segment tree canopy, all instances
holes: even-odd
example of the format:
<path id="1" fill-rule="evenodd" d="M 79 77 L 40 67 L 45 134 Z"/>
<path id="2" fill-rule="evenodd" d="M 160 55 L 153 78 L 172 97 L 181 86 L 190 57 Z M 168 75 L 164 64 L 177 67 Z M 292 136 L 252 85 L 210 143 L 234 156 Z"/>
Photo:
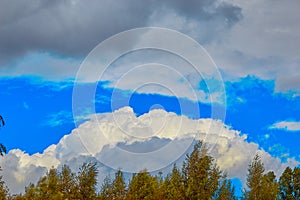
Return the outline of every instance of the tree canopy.
<path id="1" fill-rule="evenodd" d="M 234 200 L 239 198 L 235 194 L 235 189 L 231 181 L 227 177 L 225 173 L 218 168 L 213 157 L 208 154 L 208 150 L 203 142 L 200 141 L 195 144 L 193 151 L 187 155 L 185 161 L 180 169 L 174 164 L 172 171 L 164 176 L 160 173 L 153 175 L 144 170 L 132 175 L 130 179 L 125 179 L 121 170 L 118 170 L 113 178 L 105 177 L 103 184 L 97 184 L 98 169 L 96 163 L 84 163 L 80 168 L 78 172 L 74 173 L 68 166 L 64 165 L 59 169 L 52 168 L 35 184 L 32 183 L 25 187 L 25 193 L 17 195 L 10 195 L 9 190 L 0 175 L 0 199 L 39 200 L 41 199 L 54 200 L 70 199 L 81 200 L 85 199 L 96 200 L 160 200 L 164 199 L 171 200 Z M 270 171 L 266 172 L 263 163 L 258 155 L 255 155 L 248 168 L 247 180 L 242 199 L 251 200 L 272 200 L 276 199 L 289 200 L 293 200 L 300 199 L 300 169 L 287 167 L 277 182 L 274 172 Z"/>

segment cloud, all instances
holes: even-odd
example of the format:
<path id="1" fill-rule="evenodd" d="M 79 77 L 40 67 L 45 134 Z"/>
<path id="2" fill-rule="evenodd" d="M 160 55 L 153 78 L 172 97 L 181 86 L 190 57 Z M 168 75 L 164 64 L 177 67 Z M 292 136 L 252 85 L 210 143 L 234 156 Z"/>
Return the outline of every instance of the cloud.
<path id="1" fill-rule="evenodd" d="M 208 144 L 209 153 L 216 158 L 217 163 L 221 169 L 227 172 L 230 178 L 237 177 L 245 182 L 247 167 L 252 158 L 256 153 L 260 154 L 267 170 L 274 170 L 277 175 L 280 175 L 286 166 L 295 166 L 299 163 L 293 159 L 287 159 L 287 163 L 282 163 L 279 158 L 273 158 L 267 152 L 260 150 L 258 145 L 254 143 L 250 143 L 246 141 L 246 136 L 217 120 L 207 119 L 192 120 L 184 116 L 179 116 L 174 113 L 161 110 L 153 110 L 138 117 L 134 113 L 131 107 L 125 107 L 112 113 L 108 113 L 98 114 L 90 116 L 90 120 L 83 123 L 69 134 L 64 136 L 58 143 L 49 147 L 40 154 L 29 155 L 20 150 L 12 150 L 5 156 L 0 158 L 0 164 L 3 170 L 2 172 L 4 179 L 10 188 L 12 193 L 18 193 L 24 191 L 23 188 L 31 182 L 35 182 L 51 167 L 58 167 L 64 164 L 70 165 L 73 170 L 77 170 L 82 163 L 88 161 L 93 161 L 98 162 L 101 176 L 99 179 L 100 183 L 106 173 L 112 173 L 114 169 L 121 169 L 127 172 L 134 172 L 146 168 L 150 171 L 155 172 L 160 170 L 165 171 L 169 170 L 174 162 L 180 163 L 184 158 L 185 154 L 190 151 L 195 138 L 203 140 Z"/>
<path id="2" fill-rule="evenodd" d="M 144 26 L 157 26 L 156 22 L 158 18 L 165 18 L 166 13 L 174 14 L 180 17 L 186 17 L 188 21 L 197 22 L 201 23 L 201 27 L 218 27 L 217 29 L 227 29 L 240 20 L 241 16 L 241 10 L 236 6 L 223 2 L 201 0 L 203 1 L 190 1 L 189 4 L 184 4 L 180 1 L 156 1 L 142 2 L 129 0 L 120 2 L 110 1 L 92 1 L 87 4 L 77 1 L 69 1 L 65 2 L 55 1 L 48 3 L 40 1 L 35 2 L 34 6 L 18 5 L 14 1 L 8 2 L 4 2 L 1 8 L 7 8 L 2 10 L 3 19 L 0 23 L 2 23 L 4 28 L 0 29 L 0 38 L 10 38 L 8 39 L 0 40 L 0 52 L 5 52 L 0 59 L 4 64 L 0 65 L 3 69 L 0 73 L 3 76 L 12 76 L 35 75 L 43 77 L 48 80 L 62 80 L 74 78 L 84 57 L 99 43 L 111 36 L 122 31 L 132 28 Z M 188 98 L 195 100 L 195 91 L 202 101 L 206 102 L 210 100 L 221 102 L 220 97 L 223 94 L 206 94 L 201 91 L 195 90 L 178 83 L 178 74 L 172 72 L 172 76 L 165 80 L 167 84 L 174 84 L 174 88 L 178 88 L 179 93 L 179 97 Z M 130 37 L 114 46 L 109 46 L 110 49 L 121 49 L 127 46 L 133 46 L 141 40 L 146 34 Z M 162 73 L 149 76 L 148 75 L 154 72 L 150 69 L 137 74 L 133 80 L 140 76 L 140 80 L 147 78 L 161 78 Z M 81 81 L 99 81 L 92 77 L 99 75 L 92 70 L 83 74 L 79 77 Z M 139 81 L 132 82 L 128 81 L 124 82 L 117 88 L 134 90 Z M 165 95 L 171 93 L 158 89 L 139 88 L 142 93 L 157 93 Z M 113 83 L 119 80 L 114 73 L 108 72 L 114 77 L 108 76 L 107 80 Z M 207 42 L 211 35 L 209 30 L 201 37 L 201 41 Z M 172 45 L 183 46 L 178 43 L 173 43 Z M 91 63 L 95 68 L 99 66 L 94 63 Z M 182 71 L 186 69 L 186 66 L 181 66 Z M 129 62 L 124 64 L 128 66 L 133 62 Z M 213 22 L 215 26 L 207 26 Z M 153 41 L 160 38 L 152 38 Z M 38 28 L 35 24 L 40 24 Z M 123 68 L 120 72 L 125 72 Z M 29 5 L 30 0 L 26 1 Z M 10 13 L 16 13 L 12 16 Z M 22 12 L 18 12 L 21 8 Z M 6 62 L 9 60 L 13 62 Z"/>
<path id="3" fill-rule="evenodd" d="M 28 104 L 25 102 L 23 102 L 23 107 L 27 110 L 30 108 Z"/>
<path id="4" fill-rule="evenodd" d="M 30 52 L 18 59 L 17 59 L 12 63 L 6 65 L 2 65 L 1 68 L 5 68 L 0 71 L 0 76 L 4 77 L 23 76 L 33 76 L 40 77 L 44 80 L 56 81 L 56 82 L 60 81 L 61 82 L 65 81 L 69 79 L 74 79 L 74 78 L 79 67 L 82 59 L 72 57 L 60 56 L 59 55 L 47 52 Z"/>
<path id="5" fill-rule="evenodd" d="M 31 156 L 20 150 L 16 149 L 9 152 L 6 156 L 1 158 L 0 161 L 3 171 L 2 173 L 6 183 L 9 187 L 12 193 L 18 193 L 22 191 L 24 192 L 24 186 L 25 186 L 32 182 L 36 183 L 39 179 L 49 168 L 58 166 L 59 162 L 53 155 L 51 151 L 51 147 L 49 146 L 48 151 L 44 151 L 43 154 L 35 154 Z"/>
<path id="6" fill-rule="evenodd" d="M 99 80 L 108 82 L 108 87 L 121 89 L 139 93 L 154 93 L 169 96 L 175 96 L 181 98 L 187 98 L 194 101 L 213 102 L 224 103 L 225 101 L 223 80 L 215 64 L 202 46 L 187 36 L 172 30 L 160 28 L 142 28 L 124 32 L 102 43 L 98 46 L 90 53 L 82 64 L 77 74 L 76 81 L 80 83 L 81 81 L 94 82 Z M 112 50 L 114 46 L 118 47 L 118 43 L 135 36 L 140 39 L 136 43 L 133 48 L 125 47 L 119 48 Z M 201 81 L 206 83 L 206 91 L 198 85 Z M 185 44 L 183 48 L 181 42 Z M 100 54 L 103 59 L 99 59 Z"/>
<path id="7" fill-rule="evenodd" d="M 288 131 L 300 131 L 300 122 L 298 121 L 280 121 L 275 123 L 268 128 L 273 129 L 282 129 Z"/>
<path id="8" fill-rule="evenodd" d="M 71 112 L 62 110 L 63 111 L 56 112 L 58 113 L 48 115 L 45 120 L 43 124 L 45 126 L 47 126 L 54 127 L 63 125 L 67 123 L 73 123 L 73 117 Z"/>
<path id="9" fill-rule="evenodd" d="M 158 18 L 164 18 L 165 13 L 178 14 L 180 18 L 183 16 L 194 22 L 202 22 L 201 27 L 208 27 L 208 23 L 214 23 L 216 28 L 227 29 L 240 20 L 241 16 L 241 10 L 236 6 L 223 2 L 201 0 L 203 1 L 190 1 L 189 4 L 184 4 L 180 1 L 166 1 L 162 2 L 156 1 L 142 2 L 129 0 L 124 2 L 106 1 L 92 1 L 87 4 L 77 1 L 69 1 L 65 2 L 55 1 L 48 3 L 40 1 L 36 2 L 34 6 L 18 5 L 13 1 L 3 3 L 2 8 L 7 8 L 2 10 L 3 19 L 0 23 L 4 24 L 4 28 L 0 30 L 0 38 L 9 38 L 11 39 L 0 40 L 0 51 L 4 52 L 1 60 L 5 63 L 1 65 L 3 69 L 0 73 L 3 76 L 12 76 L 35 75 L 41 76 L 48 80 L 62 80 L 74 78 L 84 57 L 98 44 L 110 36 L 125 30 L 132 28 L 144 26 L 155 26 Z M 170 84 L 174 84 L 174 88 L 178 88 L 178 97 L 189 98 L 195 101 L 195 91 L 202 100 L 208 102 L 211 98 L 215 101 L 222 102 L 220 99 L 221 94 L 206 94 L 201 91 L 195 90 L 178 83 L 178 74 L 172 72 L 172 76 L 166 79 L 166 87 L 170 88 Z M 141 80 L 148 78 L 161 78 L 162 73 L 153 74 L 152 68 L 134 75 L 135 79 L 138 77 L 141 78 L 133 83 L 129 81 L 123 81 L 118 88 L 126 90 L 134 90 Z M 135 37 L 129 37 L 125 40 L 109 47 L 109 49 L 114 49 L 118 50 L 129 46 L 133 46 L 145 37 L 146 33 Z M 84 81 L 99 81 L 93 77 L 99 75 L 92 70 L 85 73 L 81 74 L 79 78 Z M 157 93 L 165 95 L 171 93 L 158 89 L 141 87 L 139 92 L 148 93 Z M 119 77 L 115 77 L 121 73 L 107 72 L 114 77 L 109 76 L 105 79 L 115 84 Z M 206 42 L 211 35 L 208 30 L 203 36 L 202 40 Z M 94 69 L 98 67 L 97 63 L 91 63 L 94 67 Z M 134 62 L 130 61 L 124 64 L 128 66 Z M 120 72 L 126 72 L 127 68 L 123 68 Z M 186 69 L 186 66 L 181 66 L 182 71 Z M 183 46 L 173 42 L 172 45 Z M 160 38 L 150 38 L 154 41 Z M 39 28 L 34 24 L 40 24 Z M 10 59 L 13 62 L 5 62 Z M 16 13 L 14 16 L 9 13 Z M 152 36 L 148 34 L 148 39 Z M 150 72 L 154 75 L 149 76 Z M 26 1 L 30 4 L 30 0 Z M 21 8 L 22 12 L 18 12 Z"/>
<path id="10" fill-rule="evenodd" d="M 295 41 L 299 41 L 300 29 L 298 19 L 300 15 L 297 9 L 300 5 L 298 0 L 291 0 L 287 2 L 277 1 L 275 2 L 270 0 L 264 1 L 255 0 L 250 2 L 235 0 L 228 0 L 234 5 L 236 5 L 242 9 L 243 18 L 228 31 L 221 34 L 220 39 L 215 41 L 210 44 L 205 46 L 211 54 L 224 73 L 232 77 L 243 77 L 247 75 L 254 75 L 262 79 L 275 80 L 277 92 L 288 92 L 292 90 L 300 91 L 299 74 L 297 68 L 299 65 L 299 44 Z"/>
<path id="11" fill-rule="evenodd" d="M 149 19 L 152 14 L 157 12 L 164 13 L 166 9 L 175 11 L 190 18 L 206 20 L 218 18 L 222 20 L 226 20 L 233 25 L 239 20 L 240 13 L 240 9 L 227 3 L 218 4 L 216 0 L 212 1 L 203 0 L 201 1 L 191 1 L 187 4 L 180 1 L 151 1 L 143 2 L 134 0 L 118 1 L 92 1 L 85 3 L 76 0 L 68 1 L 54 1 L 48 2 L 27 0 L 21 3 L 14 1 L 1 1 L 0 8 L 0 56 L 0 60 L 3 62 L 31 51 L 48 51 L 71 56 L 84 56 L 95 46 L 100 42 L 112 35 L 128 29 L 149 25 Z"/>
<path id="12" fill-rule="evenodd" d="M 163 2 L 154 0 L 145 2 L 130 0 L 120 2 L 112 1 L 92 1 L 85 3 L 78 1 L 53 1 L 49 2 L 28 0 L 22 3 L 14 1 L 2 1 L 0 7 L 0 60 L 2 76 L 31 74 L 41 76 L 53 80 L 59 80 L 74 77 L 83 58 L 98 44 L 109 37 L 122 31 L 143 26 L 157 26 L 175 29 L 190 36 L 204 46 L 213 58 L 222 72 L 229 80 L 250 75 L 269 80 L 275 80 L 277 92 L 300 91 L 298 67 L 300 63 L 298 45 L 300 30 L 298 23 L 299 13 L 297 9 L 300 1 L 292 0 L 287 2 L 267 0 L 263 2 L 257 0 L 246 2 L 238 0 L 212 1 L 207 0 L 183 2 L 179 0 L 174 1 L 168 0 Z M 140 37 L 132 37 L 122 43 L 117 44 L 118 48 L 138 43 Z M 85 80 L 92 75 L 91 73 L 85 75 Z M 41 57 L 40 63 L 33 57 Z M 55 54 L 44 56 L 45 52 Z M 261 37 L 253 37 L 257 34 Z"/>

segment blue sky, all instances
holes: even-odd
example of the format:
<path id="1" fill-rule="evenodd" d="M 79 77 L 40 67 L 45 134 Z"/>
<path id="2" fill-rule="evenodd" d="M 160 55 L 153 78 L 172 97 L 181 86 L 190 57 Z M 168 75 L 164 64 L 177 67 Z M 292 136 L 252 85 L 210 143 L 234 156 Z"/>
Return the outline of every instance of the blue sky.
<path id="1" fill-rule="evenodd" d="M 5 118 L 6 123 L 6 127 L 1 130 L 1 137 L 4 144 L 10 149 L 19 148 L 31 154 L 38 152 L 42 152 L 49 145 L 58 143 L 62 136 L 69 133 L 75 126 L 72 111 L 72 83 L 64 82 L 60 83 L 54 82 L 45 82 L 36 77 L 10 77 L 1 79 L 1 88 L 2 114 Z M 287 156 L 299 159 L 299 149 L 296 143 L 300 137 L 300 130 L 294 130 L 290 131 L 286 128 L 271 128 L 271 126 L 277 122 L 288 121 L 300 121 L 300 97 L 293 97 L 289 94 L 276 93 L 274 90 L 274 81 L 259 79 L 253 76 L 249 76 L 233 82 L 225 82 L 226 88 L 227 102 L 225 124 L 230 125 L 233 129 L 238 130 L 248 135 L 248 141 L 257 143 L 272 155 L 286 160 Z M 167 111 L 186 115 L 194 119 L 198 114 L 193 113 L 193 110 L 186 110 L 182 114 L 177 97 L 169 97 L 157 94 L 140 94 L 136 93 L 131 96 L 129 104 L 134 110 L 137 116 L 149 112 L 149 109 L 159 108 L 163 108 Z M 100 83 L 97 89 L 98 98 L 95 104 L 97 113 L 112 111 L 110 97 L 111 99 L 112 89 L 103 87 Z M 198 102 L 183 100 L 187 107 L 193 107 L 192 105 L 200 105 L 200 118 L 209 118 L 211 115 L 211 104 Z M 121 101 L 116 109 L 127 105 Z M 127 95 L 119 91 L 119 97 Z M 89 87 L 88 82 L 81 87 Z"/>
<path id="2" fill-rule="evenodd" d="M 228 167 L 226 160 L 237 159 L 234 155 L 245 151 L 235 152 L 229 148 L 241 147 L 236 144 L 251 148 L 248 152 L 263 152 L 267 170 L 271 162 L 280 175 L 283 166 L 298 166 L 300 161 L 300 87 L 299 14 L 298 9 L 300 5 L 297 0 L 289 0 L 285 2 L 267 0 L 246 2 L 238 0 L 212 1 L 167 1 L 135 2 L 93 1 L 86 3 L 78 1 L 45 2 L 28 0 L 23 2 L 11 1 L 0 2 L 0 114 L 5 119 L 6 125 L 0 128 L 0 141 L 8 148 L 8 154 L 0 161 L 6 181 L 11 184 L 17 181 L 20 185 L 13 187 L 14 192 L 20 192 L 25 184 L 36 181 L 38 176 L 51 167 L 66 163 L 76 166 L 85 159 L 86 154 L 76 147 L 76 134 L 80 131 L 80 140 L 85 141 L 90 137 L 87 133 L 94 130 L 99 124 L 111 125 L 111 119 L 107 113 L 117 116 L 130 111 L 121 108 L 128 106 L 132 108 L 135 116 L 146 124 L 145 117 L 155 116 L 151 110 L 164 109 L 168 114 L 161 112 L 157 116 L 166 115 L 166 119 L 173 119 L 171 112 L 187 120 L 183 123 L 192 124 L 199 119 L 212 119 L 214 123 L 210 128 L 226 127 L 226 136 L 228 140 L 228 157 L 220 159 L 221 165 L 230 173 L 235 167 Z M 124 130 L 143 130 L 137 123 L 128 120 Z M 247 152 L 244 159 L 237 160 L 237 166 L 247 166 L 249 160 Z M 117 141 L 121 146 L 133 144 L 121 137 Z M 238 172 L 230 177 L 242 180 L 245 175 Z M 97 145 L 107 152 L 107 144 L 100 141 Z M 22 179 L 18 179 L 9 170 L 12 166 Z M 178 141 L 169 135 L 161 139 L 162 144 L 166 139 Z M 151 29 L 136 29 L 122 33 L 124 31 L 142 27 L 160 27 Z M 93 114 L 99 117 L 97 126 L 93 120 Z M 151 148 L 155 145 L 150 142 L 145 146 Z M 97 159 L 98 151 L 90 159 Z M 239 136 L 231 136 L 233 130 Z M 32 178 L 25 174 L 33 172 Z M 190 129 L 186 125 L 183 132 Z M 161 141 L 153 137 L 151 141 Z M 113 130 L 106 133 L 115 134 Z"/>

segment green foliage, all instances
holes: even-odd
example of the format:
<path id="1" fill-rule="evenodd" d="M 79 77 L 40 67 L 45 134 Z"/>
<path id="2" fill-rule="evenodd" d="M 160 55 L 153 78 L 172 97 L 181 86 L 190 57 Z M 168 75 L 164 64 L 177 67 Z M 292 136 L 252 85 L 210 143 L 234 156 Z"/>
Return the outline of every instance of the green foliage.
<path id="1" fill-rule="evenodd" d="M 63 199 L 63 194 L 60 192 L 59 187 L 59 183 L 58 185 L 59 179 L 58 174 L 56 170 L 52 168 L 49 171 L 45 177 L 41 178 L 37 184 L 35 192 L 35 199 L 39 199 L 58 200 Z"/>
<path id="2" fill-rule="evenodd" d="M 201 142 L 197 142 L 194 147 L 194 149 L 190 156 L 187 156 L 186 160 L 184 163 L 182 171 L 183 171 L 184 186 L 186 187 L 185 194 L 187 199 L 199 199 L 208 200 L 212 198 L 218 190 L 219 184 L 219 180 L 221 176 L 221 172 L 214 162 L 213 158 L 207 154 L 207 149 L 205 145 Z"/>
<path id="3" fill-rule="evenodd" d="M 59 191 L 63 194 L 63 198 L 66 199 L 75 199 L 78 187 L 76 183 L 76 175 L 71 170 L 68 166 L 64 165 L 65 166 L 62 166 L 61 172 L 59 175 L 58 183 Z"/>
<path id="4" fill-rule="evenodd" d="M 214 199 L 219 200 L 235 200 L 238 198 L 236 197 L 235 196 L 234 191 L 234 187 L 232 185 L 231 181 L 227 180 L 225 176 L 224 178 L 221 182 L 220 187 L 216 193 L 215 197 L 214 198 Z"/>
<path id="5" fill-rule="evenodd" d="M 48 171 L 46 175 L 39 180 L 36 186 L 32 184 L 25 188 L 25 193 L 22 197 L 27 200 L 61 200 L 70 199 L 74 200 L 87 199 L 96 199 L 96 180 L 97 174 L 96 165 L 92 163 L 83 164 L 77 176 L 71 170 L 68 166 L 64 165 L 60 172 L 53 168 Z M 22 199 L 19 196 L 14 198 Z"/>
<path id="6" fill-rule="evenodd" d="M 275 200 L 279 198 L 279 184 L 277 183 L 275 174 L 272 171 L 265 174 L 265 169 L 260 157 L 257 155 L 255 155 L 252 162 L 249 166 L 248 171 L 247 182 L 248 190 L 245 191 L 244 195 L 244 199 L 251 200 L 262 200 L 260 199 L 269 200 Z"/>
<path id="7" fill-rule="evenodd" d="M 102 185 L 101 192 L 99 196 L 100 199 L 103 200 L 121 200 L 125 199 L 127 191 L 126 189 L 126 185 L 124 181 L 123 174 L 120 170 L 118 170 L 115 175 L 115 177 L 113 181 L 108 177 L 107 176 L 104 180 L 104 182 Z"/>
<path id="8" fill-rule="evenodd" d="M 248 191 L 245 191 L 245 199 L 252 200 L 258 200 L 263 198 L 261 198 L 262 192 L 262 179 L 264 171 L 265 170 L 262 161 L 261 163 L 261 158 L 257 155 L 255 155 L 252 162 L 249 166 L 248 171 L 247 181 L 247 185 L 249 189 Z"/>
<path id="9" fill-rule="evenodd" d="M 295 167 L 293 171 L 290 167 L 287 167 L 280 178 L 279 182 L 280 188 L 280 198 L 286 200 L 293 200 L 300 199 L 300 168 Z"/>
<path id="10" fill-rule="evenodd" d="M 262 179 L 262 197 L 266 200 L 275 200 L 279 198 L 279 192 L 280 192 L 279 188 L 279 184 L 276 180 L 276 177 L 273 171 L 271 171 L 266 174 L 265 173 Z"/>
<path id="11" fill-rule="evenodd" d="M 98 195 L 96 186 L 98 171 L 95 163 L 84 163 L 76 175 L 67 165 L 62 166 L 60 171 L 53 168 L 49 170 L 45 176 L 40 179 L 36 185 L 31 184 L 25 188 L 25 194 L 10 196 L 9 191 L 0 175 L 0 200 L 4 199 L 25 200 L 84 200 L 165 200 L 187 200 L 236 200 L 237 198 L 234 194 L 234 188 L 231 182 L 216 165 L 213 158 L 209 156 L 205 145 L 201 142 L 197 142 L 191 154 L 187 156 L 185 161 L 181 169 L 174 166 L 171 173 L 163 177 L 161 173 L 157 176 L 153 176 L 145 170 L 133 175 L 129 184 L 125 183 L 123 174 L 120 170 L 116 172 L 113 180 L 106 176 Z M 277 183 L 275 174 L 272 171 L 265 173 L 264 166 L 259 156 L 256 154 L 248 168 L 247 183 L 247 190 L 245 190 L 243 198 L 249 200 L 274 200 L 278 199 L 289 200 L 293 200 L 300 199 L 300 169 L 296 168 L 292 169 L 287 167 Z"/>
<path id="12" fill-rule="evenodd" d="M 96 195 L 96 188 L 97 182 L 96 178 L 98 173 L 97 168 L 95 163 L 84 163 L 82 167 L 81 167 L 78 175 L 77 178 L 78 183 L 79 199 L 85 200 L 88 199 L 95 199 Z"/>
<path id="13" fill-rule="evenodd" d="M 112 183 L 112 199 L 117 200 L 121 200 L 125 199 L 126 193 L 126 187 L 123 176 L 122 172 L 119 169 L 115 175 L 115 178 L 113 182 Z"/>
<path id="14" fill-rule="evenodd" d="M 101 188 L 101 192 L 99 196 L 100 199 L 103 200 L 109 200 L 113 199 L 112 184 L 112 182 L 109 176 L 107 176 L 104 180 Z"/>
<path id="15" fill-rule="evenodd" d="M 157 177 L 153 177 L 145 170 L 135 174 L 134 174 L 128 188 L 128 192 L 126 198 L 128 200 L 152 200 L 156 199 L 155 196 L 157 190 L 158 192 L 159 187 L 159 183 Z"/>
<path id="16" fill-rule="evenodd" d="M 170 199 L 184 200 L 185 198 L 185 190 L 183 181 L 183 177 L 181 173 L 175 164 L 172 171 L 166 178 L 163 184 L 163 199 Z"/>
<path id="17" fill-rule="evenodd" d="M 0 176 L 0 199 L 6 199 L 8 197 L 9 191 L 6 185 L 5 184 L 4 180 L 3 182 L 3 178 L 4 177 Z M 1 167 L 0 170 L 1 172 Z"/>
<path id="18" fill-rule="evenodd" d="M 29 186 L 25 187 L 25 193 L 24 198 L 27 200 L 34 200 L 38 197 L 35 196 L 37 196 L 35 192 L 36 189 L 35 188 L 34 184 L 31 183 Z"/>
<path id="19" fill-rule="evenodd" d="M 296 168 L 298 167 L 294 168 L 293 173 L 293 178 L 294 192 L 294 196 L 296 199 L 300 199 L 300 168 Z"/>

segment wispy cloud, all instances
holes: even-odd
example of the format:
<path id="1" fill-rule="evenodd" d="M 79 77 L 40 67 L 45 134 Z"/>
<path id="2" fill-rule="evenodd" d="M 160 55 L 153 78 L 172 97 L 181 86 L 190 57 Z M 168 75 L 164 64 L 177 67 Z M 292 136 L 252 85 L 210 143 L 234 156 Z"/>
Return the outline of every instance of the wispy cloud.
<path id="1" fill-rule="evenodd" d="M 54 127 L 63 125 L 69 123 L 73 123 L 74 119 L 73 121 L 72 113 L 68 111 L 59 111 L 59 112 L 52 114 L 48 115 L 42 125 L 47 126 Z"/>
<path id="2" fill-rule="evenodd" d="M 268 128 L 273 129 L 283 129 L 287 131 L 300 131 L 300 121 L 280 121 L 275 123 Z"/>
<path id="3" fill-rule="evenodd" d="M 23 102 L 23 106 L 27 111 L 29 109 L 29 105 L 25 102 Z"/>

